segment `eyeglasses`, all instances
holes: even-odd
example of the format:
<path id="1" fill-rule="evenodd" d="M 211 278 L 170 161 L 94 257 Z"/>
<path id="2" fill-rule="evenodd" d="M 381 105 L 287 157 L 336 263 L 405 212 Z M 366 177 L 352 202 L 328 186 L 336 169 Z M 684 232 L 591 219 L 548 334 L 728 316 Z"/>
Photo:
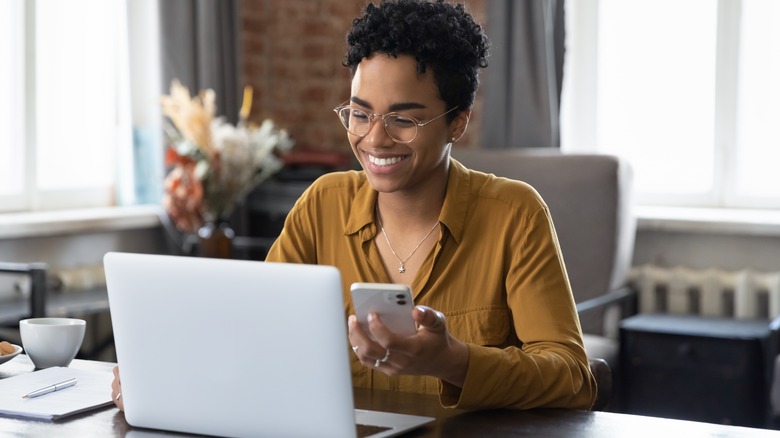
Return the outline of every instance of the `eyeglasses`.
<path id="1" fill-rule="evenodd" d="M 347 102 L 333 109 L 349 133 L 362 137 L 366 136 L 370 130 L 375 119 L 381 119 L 383 125 L 386 132 L 391 139 L 400 143 L 410 143 L 415 139 L 419 129 L 455 110 L 457 106 L 452 108 L 444 113 L 427 121 L 422 122 L 413 117 L 398 113 L 392 112 L 382 115 L 371 113 L 355 108 L 350 107 Z"/>

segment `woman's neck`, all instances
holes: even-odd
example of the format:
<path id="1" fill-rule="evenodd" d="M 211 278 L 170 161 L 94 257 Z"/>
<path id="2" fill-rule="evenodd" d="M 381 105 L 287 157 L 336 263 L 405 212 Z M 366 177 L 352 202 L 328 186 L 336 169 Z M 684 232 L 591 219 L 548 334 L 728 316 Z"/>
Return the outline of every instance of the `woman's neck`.
<path id="1" fill-rule="evenodd" d="M 393 228 L 401 227 L 406 228 L 426 227 L 438 219 L 443 205 L 446 191 L 446 179 L 443 184 L 437 187 L 428 187 L 425 191 L 385 193 L 378 193 L 377 208 L 386 226 Z"/>
<path id="2" fill-rule="evenodd" d="M 408 232 L 416 229 L 429 227 L 440 215 L 446 193 L 451 165 L 448 155 L 440 166 L 436 167 L 429 176 L 418 183 L 413 189 L 393 192 L 378 192 L 376 209 L 380 214 L 385 226 L 395 230 L 400 229 Z"/>

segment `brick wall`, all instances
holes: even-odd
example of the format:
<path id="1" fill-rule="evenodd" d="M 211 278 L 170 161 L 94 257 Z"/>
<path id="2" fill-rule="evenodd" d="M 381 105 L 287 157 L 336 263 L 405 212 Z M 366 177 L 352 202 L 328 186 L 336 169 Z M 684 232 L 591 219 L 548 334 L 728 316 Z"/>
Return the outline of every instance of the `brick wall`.
<path id="1" fill-rule="evenodd" d="M 251 115 L 252 120 L 259 121 L 269 117 L 290 131 L 299 146 L 325 150 L 349 150 L 345 131 L 331 109 L 349 97 L 350 83 L 349 70 L 342 65 L 346 47 L 344 39 L 353 19 L 360 15 L 367 0 L 245 0 L 241 3 L 243 59 L 243 82 L 255 89 Z M 457 147 L 473 147 L 479 139 L 481 95 L 479 91 L 469 129 Z M 485 23 L 485 0 L 467 0 L 466 7 L 479 23 Z"/>

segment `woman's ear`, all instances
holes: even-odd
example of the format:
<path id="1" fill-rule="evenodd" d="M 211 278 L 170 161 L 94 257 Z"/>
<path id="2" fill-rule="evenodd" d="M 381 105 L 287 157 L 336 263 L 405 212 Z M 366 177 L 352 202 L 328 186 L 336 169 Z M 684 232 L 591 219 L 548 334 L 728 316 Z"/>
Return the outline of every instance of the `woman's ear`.
<path id="1" fill-rule="evenodd" d="M 467 129 L 470 118 L 471 113 L 471 109 L 459 112 L 451 124 L 451 131 L 450 142 L 457 142 L 465 133 Z"/>

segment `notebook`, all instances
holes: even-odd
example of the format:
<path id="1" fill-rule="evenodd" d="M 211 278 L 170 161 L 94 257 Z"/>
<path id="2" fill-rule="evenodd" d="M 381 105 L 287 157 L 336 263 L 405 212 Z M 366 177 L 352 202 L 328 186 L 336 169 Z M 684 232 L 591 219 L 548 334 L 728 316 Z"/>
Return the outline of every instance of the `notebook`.
<path id="1" fill-rule="evenodd" d="M 395 436 L 430 422 L 434 418 L 354 409 L 349 361 L 349 352 L 340 273 L 335 267 L 324 266 L 109 252 L 104 256 L 104 264 L 117 359 L 120 367 L 126 420 L 131 426 L 182 432 L 228 436 L 319 437 L 357 437 L 356 422 L 379 428 L 372 438 Z"/>
<path id="2" fill-rule="evenodd" d="M 68 367 L 52 367 L 32 372 L 28 372 L 11 377 L 0 379 L 0 414 L 10 416 L 34 418 L 44 420 L 54 420 L 106 406 L 113 405 L 109 389 L 114 376 L 111 371 L 86 370 Z M 44 388 L 73 378 L 77 378 L 77 383 L 73 386 L 37 397 L 26 398 L 23 396 L 37 389 Z"/>

